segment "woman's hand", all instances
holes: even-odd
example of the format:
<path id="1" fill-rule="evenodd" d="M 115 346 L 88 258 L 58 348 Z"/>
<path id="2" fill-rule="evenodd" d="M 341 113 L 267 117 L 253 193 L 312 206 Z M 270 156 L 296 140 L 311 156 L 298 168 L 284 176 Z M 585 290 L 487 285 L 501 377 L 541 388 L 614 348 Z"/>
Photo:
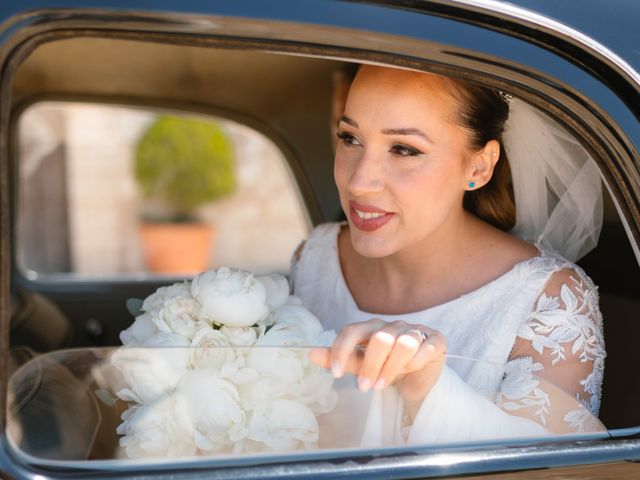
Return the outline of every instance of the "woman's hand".
<path id="1" fill-rule="evenodd" d="M 359 390 L 380 389 L 392 384 L 396 387 L 410 407 L 421 403 L 438 379 L 446 360 L 446 343 L 443 334 L 422 325 L 413 325 L 400 321 L 388 323 L 378 319 L 372 319 L 367 321 L 348 325 L 342 329 L 330 349 L 314 349 L 310 356 L 312 361 L 326 368 L 331 368 L 334 377 L 339 378 L 346 372 L 357 375 Z M 426 333 L 426 340 L 421 332 Z"/>

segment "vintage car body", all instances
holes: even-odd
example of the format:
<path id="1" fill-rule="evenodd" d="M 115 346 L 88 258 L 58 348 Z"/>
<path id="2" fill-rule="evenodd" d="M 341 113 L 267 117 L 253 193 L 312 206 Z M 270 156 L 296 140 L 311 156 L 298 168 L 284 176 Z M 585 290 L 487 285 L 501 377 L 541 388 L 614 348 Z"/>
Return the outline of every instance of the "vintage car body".
<path id="1" fill-rule="evenodd" d="M 581 263 L 600 287 L 608 354 L 601 418 L 612 434 L 608 440 L 568 440 L 549 443 L 503 444 L 382 451 L 299 460 L 282 458 L 259 464 L 220 467 L 214 460 L 154 468 L 127 466 L 127 470 L 95 471 L 91 466 L 68 468 L 63 463 L 48 469 L 23 464 L 12 452 L 4 433 L 0 436 L 0 471 L 6 478 L 88 478 L 146 476 L 198 478 L 325 478 L 339 476 L 401 478 L 478 475 L 487 478 L 569 478 L 575 476 L 634 478 L 640 476 L 639 351 L 636 347 L 640 301 L 640 60 L 638 53 L 640 7 L 633 1 L 544 2 L 523 0 L 509 3 L 488 0 L 384 1 L 298 0 L 181 2 L 34 0 L 0 5 L 0 338 L 0 411 L 5 412 L 10 348 L 16 341 L 10 325 L 15 312 L 11 292 L 20 289 L 44 295 L 64 313 L 71 325 L 70 347 L 116 345 L 118 332 L 127 326 L 126 298 L 146 295 L 163 282 L 157 279 L 89 280 L 30 279 L 20 268 L 16 253 L 16 173 L 19 169 L 15 139 L 17 118 L 29 104 L 46 99 L 152 106 L 210 113 L 240 121 L 265 134 L 283 150 L 306 206 L 311 225 L 337 218 L 340 209 L 332 186 L 331 145 L 327 136 L 317 135 L 328 123 L 332 67 L 344 61 L 382 63 L 460 76 L 515 93 L 548 112 L 577 136 L 598 164 L 610 196 L 600 246 Z M 97 320 L 104 330 L 96 336 L 86 329 L 88 319 Z M 47 326 L 37 325 L 26 333 L 47 337 Z M 41 351 L 62 347 L 45 340 L 35 348 Z M 264 83 L 256 89 L 256 77 Z M 208 82 L 214 76 L 216 89 Z"/>

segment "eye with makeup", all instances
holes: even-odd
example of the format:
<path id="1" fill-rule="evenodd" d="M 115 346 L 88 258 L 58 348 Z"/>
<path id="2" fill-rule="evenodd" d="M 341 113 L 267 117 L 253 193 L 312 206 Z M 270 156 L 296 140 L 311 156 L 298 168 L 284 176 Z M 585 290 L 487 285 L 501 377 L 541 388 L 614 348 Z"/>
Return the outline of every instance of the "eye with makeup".
<path id="1" fill-rule="evenodd" d="M 418 156 L 423 154 L 423 152 L 412 147 L 406 145 L 400 144 L 393 144 L 390 150 L 392 154 L 403 157 L 409 157 Z"/>
<path id="2" fill-rule="evenodd" d="M 360 143 L 355 136 L 351 134 L 346 132 L 338 131 L 337 136 L 342 143 L 348 146 L 357 146 L 361 145 Z"/>

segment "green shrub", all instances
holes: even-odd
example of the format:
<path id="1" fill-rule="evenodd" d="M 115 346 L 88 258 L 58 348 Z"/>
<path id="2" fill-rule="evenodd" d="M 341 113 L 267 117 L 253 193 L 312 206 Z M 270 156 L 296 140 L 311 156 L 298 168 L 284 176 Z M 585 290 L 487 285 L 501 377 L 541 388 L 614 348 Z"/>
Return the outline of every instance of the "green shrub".
<path id="1" fill-rule="evenodd" d="M 227 136 L 216 123 L 204 120 L 163 116 L 154 121 L 137 144 L 135 160 L 135 177 L 141 188 L 145 198 L 160 202 L 167 210 L 169 219 L 176 221 L 192 219 L 198 208 L 204 204 L 212 202 L 232 193 L 236 185 L 233 150 L 231 142 Z"/>

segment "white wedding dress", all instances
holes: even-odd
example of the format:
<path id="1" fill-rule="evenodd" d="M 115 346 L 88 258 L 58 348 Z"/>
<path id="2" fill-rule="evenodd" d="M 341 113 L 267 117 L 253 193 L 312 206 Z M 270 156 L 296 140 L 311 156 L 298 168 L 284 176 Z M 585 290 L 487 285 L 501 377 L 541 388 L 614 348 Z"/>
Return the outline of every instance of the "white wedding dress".
<path id="1" fill-rule="evenodd" d="M 597 288 L 578 266 L 538 247 L 540 255 L 519 263 L 500 277 L 473 291 L 440 305 L 421 311 L 398 315 L 383 315 L 361 311 L 348 290 L 340 267 L 337 245 L 340 223 L 322 224 L 311 233 L 298 257 L 292 263 L 292 281 L 294 292 L 327 329 L 340 330 L 343 326 L 375 317 L 388 321 L 401 320 L 411 324 L 423 324 L 444 333 L 449 356 L 471 357 L 479 362 L 450 359 L 437 382 L 421 405 L 412 424 L 408 424 L 399 395 L 393 387 L 369 393 L 367 400 L 369 405 L 358 434 L 361 446 L 379 446 L 418 443 L 425 444 L 514 437 L 522 438 L 541 435 L 604 431 L 597 419 L 605 356 L 601 314 L 599 310 Z"/>

